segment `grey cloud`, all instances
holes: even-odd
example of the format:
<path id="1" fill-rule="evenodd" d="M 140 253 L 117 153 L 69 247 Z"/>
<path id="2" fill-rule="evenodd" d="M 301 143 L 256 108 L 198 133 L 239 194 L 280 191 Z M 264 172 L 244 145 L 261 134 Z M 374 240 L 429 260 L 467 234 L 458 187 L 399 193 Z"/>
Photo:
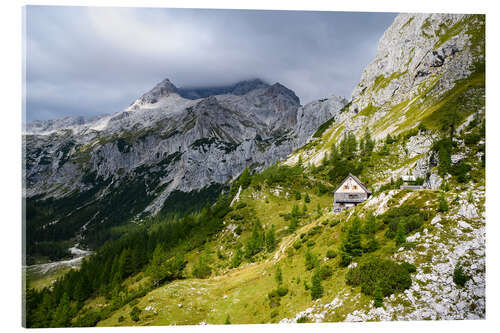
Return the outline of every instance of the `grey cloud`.
<path id="1" fill-rule="evenodd" d="M 391 13 L 375 13 L 217 10 L 72 7 L 28 6 L 27 12 L 27 121 L 77 115 L 89 116 L 122 110 L 140 95 L 168 76 L 176 86 L 198 86 L 230 84 L 243 79 L 259 77 L 271 83 L 279 82 L 294 90 L 304 104 L 315 99 L 334 94 L 349 97 L 365 66 L 374 58 L 378 41 L 396 15 Z"/>

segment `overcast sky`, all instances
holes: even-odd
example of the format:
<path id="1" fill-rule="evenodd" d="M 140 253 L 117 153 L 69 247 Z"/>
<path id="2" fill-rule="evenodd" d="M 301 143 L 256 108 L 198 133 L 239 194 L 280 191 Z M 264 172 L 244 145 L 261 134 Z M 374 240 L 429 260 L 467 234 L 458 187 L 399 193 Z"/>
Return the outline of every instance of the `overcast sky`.
<path id="1" fill-rule="evenodd" d="M 29 6 L 26 11 L 27 33 L 26 62 L 27 92 L 26 116 L 28 121 L 78 115 L 89 116 L 120 111 L 164 78 L 168 78 L 178 87 L 223 85 L 251 78 L 261 78 L 270 83 L 279 82 L 296 92 L 302 104 L 334 94 L 349 98 L 354 87 L 359 80 L 363 69 L 375 56 L 378 41 L 396 15 L 389 13 L 310 12 L 298 11 L 254 11 L 186 9 L 161 9 Z"/>

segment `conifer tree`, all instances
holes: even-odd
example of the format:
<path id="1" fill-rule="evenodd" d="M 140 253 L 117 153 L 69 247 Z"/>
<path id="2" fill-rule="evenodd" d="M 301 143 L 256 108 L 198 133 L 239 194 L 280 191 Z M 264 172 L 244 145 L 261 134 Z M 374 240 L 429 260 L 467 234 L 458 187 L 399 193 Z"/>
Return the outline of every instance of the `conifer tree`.
<path id="1" fill-rule="evenodd" d="M 406 240 L 405 230 L 404 227 L 405 227 L 403 222 L 399 222 L 396 233 L 395 240 L 397 246 L 399 246 L 403 244 Z"/>
<path id="2" fill-rule="evenodd" d="M 305 265 L 307 270 L 310 270 L 318 266 L 319 263 L 318 260 L 317 256 L 311 252 L 309 248 L 306 250 L 305 257 Z"/>
<path id="3" fill-rule="evenodd" d="M 231 266 L 232 268 L 236 268 L 237 267 L 241 264 L 242 260 L 243 253 L 241 247 L 241 243 L 237 243 L 235 252 L 232 259 Z"/>
<path id="4" fill-rule="evenodd" d="M 64 327 L 69 326 L 70 320 L 71 319 L 70 314 L 70 302 L 69 297 L 67 293 L 64 293 L 57 307 L 55 312 L 54 317 L 52 320 L 51 327 Z"/>
<path id="5" fill-rule="evenodd" d="M 344 251 L 350 255 L 350 256 L 355 257 L 362 255 L 361 232 L 360 222 L 359 217 L 355 216 L 350 228 L 349 228 L 346 236 L 343 242 L 343 247 Z"/>
<path id="6" fill-rule="evenodd" d="M 275 273 L 275 279 L 277 283 L 278 287 L 282 284 L 283 280 L 282 271 L 280 267 L 281 266 L 278 266 Z"/>
<path id="7" fill-rule="evenodd" d="M 321 298 L 323 295 L 323 288 L 321 284 L 321 279 L 319 270 L 320 269 L 316 270 L 312 277 L 311 284 L 311 296 L 313 300 Z"/>
<path id="8" fill-rule="evenodd" d="M 439 199 L 439 204 L 438 211 L 441 212 L 447 212 L 449 209 L 448 203 L 444 196 L 445 195 L 441 195 Z"/>
<path id="9" fill-rule="evenodd" d="M 368 240 L 366 248 L 366 252 L 372 252 L 376 251 L 379 247 L 379 243 L 376 238 L 374 233 L 370 233 L 368 236 Z"/>
<path id="10" fill-rule="evenodd" d="M 129 249 L 128 248 L 123 250 L 120 256 L 119 263 L 119 267 L 121 279 L 124 279 L 129 276 L 133 273 L 133 265 L 131 253 Z"/>
<path id="11" fill-rule="evenodd" d="M 163 264 L 165 260 L 165 256 L 163 248 L 161 244 L 158 244 L 155 248 L 151 261 L 148 267 L 147 272 L 151 277 L 152 281 L 154 285 L 158 286 L 161 281 L 165 278 L 164 266 Z"/>
<path id="12" fill-rule="evenodd" d="M 363 227 L 363 232 L 367 234 L 373 234 L 377 232 L 378 226 L 375 216 L 373 214 L 371 212 L 365 220 L 364 229 Z"/>
<path id="13" fill-rule="evenodd" d="M 212 261 L 211 257 L 211 253 L 210 249 L 206 243 L 205 249 L 201 255 L 199 255 L 197 263 L 193 268 L 193 272 L 192 270 L 193 275 L 197 278 L 206 278 L 210 276 L 212 271 L 212 269 L 210 265 Z"/>
<path id="14" fill-rule="evenodd" d="M 293 205 L 291 213 L 291 216 L 294 217 L 298 218 L 300 215 L 299 209 L 298 205 L 294 204 L 296 205 Z"/>
<path id="15" fill-rule="evenodd" d="M 276 242 L 275 229 L 273 224 L 268 232 L 267 231 L 265 242 L 266 240 L 266 247 L 268 252 L 272 252 L 275 248 L 276 246 Z"/>
<path id="16" fill-rule="evenodd" d="M 262 229 L 262 228 L 259 221 L 257 220 L 254 224 L 254 225 L 250 239 L 247 242 L 245 248 L 245 256 L 246 258 L 250 258 L 252 257 L 261 250 L 264 244 L 263 243 L 263 237 L 261 233 Z"/>
<path id="17" fill-rule="evenodd" d="M 292 215 L 291 219 L 290 220 L 289 228 L 287 229 L 291 232 L 294 232 L 297 228 L 298 222 L 297 217 L 296 217 Z"/>
<path id="18" fill-rule="evenodd" d="M 322 216 L 322 212 L 321 207 L 319 202 L 317 203 L 317 207 L 316 209 L 318 217 L 321 217 Z"/>

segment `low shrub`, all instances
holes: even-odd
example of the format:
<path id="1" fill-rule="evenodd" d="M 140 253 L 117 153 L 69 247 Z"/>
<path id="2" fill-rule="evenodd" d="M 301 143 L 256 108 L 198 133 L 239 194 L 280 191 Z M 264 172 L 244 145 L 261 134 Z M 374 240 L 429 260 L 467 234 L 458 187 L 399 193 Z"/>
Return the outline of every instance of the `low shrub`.
<path id="1" fill-rule="evenodd" d="M 457 263 L 454 269 L 453 278 L 453 280 L 457 286 L 462 287 L 464 287 L 466 282 L 469 280 L 469 276 L 466 275 L 461 264 L 459 263 Z"/>
<path id="2" fill-rule="evenodd" d="M 283 286 L 279 286 L 281 287 L 278 287 L 276 291 L 277 291 L 277 294 L 281 297 L 285 296 L 288 292 L 288 288 Z"/>
<path id="3" fill-rule="evenodd" d="M 141 312 L 141 310 L 136 306 L 134 306 L 131 311 L 130 314 L 131 319 L 135 322 L 139 321 L 139 316 Z"/>
<path id="4" fill-rule="evenodd" d="M 326 253 L 326 257 L 329 259 L 333 259 L 333 258 L 337 257 L 337 252 L 335 250 L 331 249 L 328 249 Z"/>
<path id="5" fill-rule="evenodd" d="M 447 212 L 449 209 L 448 203 L 445 197 L 444 196 L 440 196 L 439 200 L 438 211 L 441 212 Z"/>
<path id="6" fill-rule="evenodd" d="M 241 214 L 235 213 L 234 212 L 231 216 L 232 219 L 235 220 L 240 221 L 238 220 L 243 220 L 244 218 Z"/>
<path id="7" fill-rule="evenodd" d="M 235 208 L 237 209 L 241 209 L 247 207 L 247 203 L 243 202 L 241 202 L 237 204 Z"/>
<path id="8" fill-rule="evenodd" d="M 346 275 L 346 284 L 354 286 L 361 286 L 361 292 L 366 295 L 373 296 L 378 283 L 379 284 L 383 297 L 388 296 L 394 293 L 403 291 L 411 286 L 411 278 L 410 274 L 405 266 L 400 265 L 388 259 L 383 259 L 371 256 L 361 261 L 358 266 L 350 269 L 349 270 Z"/>
<path id="9" fill-rule="evenodd" d="M 346 267 L 351 263 L 353 258 L 349 253 L 342 251 L 340 253 L 340 260 L 339 265 L 342 267 Z"/>
<path id="10" fill-rule="evenodd" d="M 399 265 L 404 268 L 408 273 L 412 273 L 416 272 L 416 266 L 407 262 L 404 262 Z"/>
<path id="11" fill-rule="evenodd" d="M 320 278 L 323 280 L 325 280 L 332 276 L 333 272 L 331 267 L 327 265 L 324 265 L 320 267 L 319 272 Z"/>
<path id="12" fill-rule="evenodd" d="M 307 234 L 308 236 L 312 236 L 318 234 L 321 230 L 321 226 L 315 226 L 309 230 Z"/>
<path id="13" fill-rule="evenodd" d="M 305 266 L 307 270 L 311 270 L 319 265 L 319 261 L 316 255 L 312 253 L 308 248 L 305 254 Z"/>
<path id="14" fill-rule="evenodd" d="M 330 223 L 330 227 L 333 227 L 339 224 L 341 222 L 339 220 L 335 220 L 331 222 Z"/>
<path id="15" fill-rule="evenodd" d="M 237 235 L 241 235 L 242 231 L 243 231 L 241 226 L 238 225 L 235 230 L 235 232 Z"/>

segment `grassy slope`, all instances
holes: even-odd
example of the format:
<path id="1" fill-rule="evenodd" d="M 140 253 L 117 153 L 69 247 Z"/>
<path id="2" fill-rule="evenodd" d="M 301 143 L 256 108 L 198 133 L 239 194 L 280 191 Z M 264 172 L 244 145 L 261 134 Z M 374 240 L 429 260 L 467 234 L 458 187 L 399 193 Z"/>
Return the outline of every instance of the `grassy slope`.
<path id="1" fill-rule="evenodd" d="M 305 242 L 299 250 L 293 249 L 292 245 L 301 235 L 315 226 L 321 226 L 321 232 L 309 238 L 316 243 L 310 249 L 324 260 L 327 249 L 336 249 L 340 241 L 341 230 L 352 211 L 339 214 L 325 213 L 321 218 L 313 218 L 294 233 L 283 237 L 277 250 L 260 258 L 258 263 L 245 263 L 237 269 L 223 270 L 208 279 L 189 278 L 170 283 L 154 290 L 138 300 L 137 306 L 142 310 L 150 306 L 151 310 L 142 312 L 139 322 L 133 322 L 129 316 L 132 306 L 128 305 L 116 311 L 108 318 L 100 322 L 97 326 L 197 324 L 204 322 L 212 324 L 223 324 L 229 315 L 231 323 L 258 323 L 277 322 L 283 318 L 292 318 L 313 304 L 310 294 L 303 286 L 304 281 L 310 284 L 312 272 L 305 269 L 304 256 L 307 246 Z M 340 295 L 343 302 L 342 306 L 326 314 L 324 321 L 343 321 L 347 314 L 356 309 L 369 309 L 372 299 L 360 293 L 359 287 L 353 289 L 344 282 L 347 269 L 338 267 L 338 257 L 324 262 L 333 268 L 333 276 L 322 282 L 325 292 L 318 304 L 327 304 Z M 433 209 L 437 207 L 440 191 L 419 191 L 391 191 L 391 198 L 387 203 L 388 207 L 399 205 L 404 198 L 413 204 Z M 275 308 L 270 308 L 267 293 L 277 287 L 273 276 L 278 264 L 282 268 L 285 284 L 290 290 L 289 294 L 281 299 L 281 305 Z M 274 197 L 267 192 L 273 203 L 261 206 L 262 214 L 273 212 L 276 207 L 283 209 L 292 205 L 295 201 L 280 197 Z M 385 241 L 382 246 L 375 254 L 385 257 L 390 257 L 396 249 L 393 241 Z M 379 205 L 370 206 L 371 200 L 355 209 L 361 216 Z M 309 205 L 311 209 L 317 202 L 330 201 L 329 195 L 322 197 L 312 197 Z M 275 222 L 277 226 L 283 227 L 283 218 L 270 216 L 269 222 Z M 208 243 L 212 249 L 219 245 L 222 235 Z M 336 219 L 342 222 L 333 227 L 321 223 Z M 249 188 L 242 200 L 252 202 Z M 447 195 L 450 201 L 457 194 L 450 191 Z M 191 253 L 190 263 L 194 262 L 197 253 Z M 379 231 L 376 238 L 383 240 L 383 231 Z M 432 226 L 427 224 L 423 226 L 432 230 Z M 122 322 L 118 322 L 121 315 L 125 318 Z M 248 232 L 244 232 L 241 237 L 248 236 Z M 223 263 L 219 259 L 215 265 Z M 372 201 L 378 201 L 376 196 Z"/>

